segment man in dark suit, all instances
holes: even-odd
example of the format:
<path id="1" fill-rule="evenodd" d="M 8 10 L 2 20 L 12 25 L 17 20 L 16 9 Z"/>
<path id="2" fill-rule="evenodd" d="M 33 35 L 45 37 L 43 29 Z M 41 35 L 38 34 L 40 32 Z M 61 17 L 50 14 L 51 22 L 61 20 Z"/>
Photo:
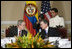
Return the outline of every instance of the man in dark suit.
<path id="1" fill-rule="evenodd" d="M 39 35 L 42 35 L 40 36 L 44 39 L 48 37 L 59 37 L 60 35 L 57 29 L 58 28 L 53 28 L 49 27 L 49 24 L 47 20 L 44 20 L 40 21 L 40 26 L 42 29 L 42 30 Z"/>
<path id="2" fill-rule="evenodd" d="M 17 25 L 18 26 L 14 26 L 10 27 L 9 32 L 9 37 L 18 36 L 23 36 L 23 35 L 27 36 L 27 31 L 25 29 L 25 22 L 22 20 L 18 20 Z"/>

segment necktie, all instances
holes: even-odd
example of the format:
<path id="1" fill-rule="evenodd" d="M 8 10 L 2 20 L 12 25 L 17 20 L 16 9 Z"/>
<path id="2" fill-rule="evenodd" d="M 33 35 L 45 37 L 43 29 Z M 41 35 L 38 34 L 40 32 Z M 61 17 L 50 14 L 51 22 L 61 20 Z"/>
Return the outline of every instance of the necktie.
<path id="1" fill-rule="evenodd" d="M 48 33 L 48 30 L 45 30 L 46 34 Z"/>
<path id="2" fill-rule="evenodd" d="M 21 31 L 19 31 L 19 36 L 21 36 Z"/>
<path id="3" fill-rule="evenodd" d="M 46 36 L 45 36 L 47 39 L 48 35 L 48 30 L 45 30 Z"/>

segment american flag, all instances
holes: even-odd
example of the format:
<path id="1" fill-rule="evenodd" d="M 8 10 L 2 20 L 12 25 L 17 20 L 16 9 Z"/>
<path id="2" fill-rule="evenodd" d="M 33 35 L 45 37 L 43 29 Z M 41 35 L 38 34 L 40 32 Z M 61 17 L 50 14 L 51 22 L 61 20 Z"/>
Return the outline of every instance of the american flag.
<path id="1" fill-rule="evenodd" d="M 51 7 L 50 6 L 50 1 L 42 1 L 41 8 L 41 14 L 44 14 L 45 19 L 49 21 L 50 18 L 52 17 L 50 11 Z"/>

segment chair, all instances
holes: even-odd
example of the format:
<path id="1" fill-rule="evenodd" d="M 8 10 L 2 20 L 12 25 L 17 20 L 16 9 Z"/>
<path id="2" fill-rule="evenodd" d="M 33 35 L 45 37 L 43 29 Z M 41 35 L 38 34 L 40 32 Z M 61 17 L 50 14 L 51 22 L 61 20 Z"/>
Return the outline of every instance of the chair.
<path id="1" fill-rule="evenodd" d="M 18 26 L 16 26 L 12 25 L 14 26 L 10 26 L 5 30 L 6 32 L 6 37 L 10 37 L 10 31 L 14 29 L 16 27 Z"/>
<path id="2" fill-rule="evenodd" d="M 61 38 L 67 38 L 67 29 L 65 28 L 58 28 L 58 30 L 60 34 Z"/>

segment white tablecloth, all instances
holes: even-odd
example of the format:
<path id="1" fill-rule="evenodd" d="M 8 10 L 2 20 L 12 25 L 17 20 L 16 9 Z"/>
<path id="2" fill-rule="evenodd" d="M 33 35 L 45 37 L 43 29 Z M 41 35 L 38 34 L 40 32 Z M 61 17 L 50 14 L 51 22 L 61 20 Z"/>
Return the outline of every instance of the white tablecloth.
<path id="1" fill-rule="evenodd" d="M 68 39 L 63 39 L 59 40 L 59 47 L 62 48 L 71 48 L 71 41 L 68 41 Z"/>
<path id="2" fill-rule="evenodd" d="M 46 39 L 44 39 L 45 41 L 49 40 L 49 42 L 54 42 L 57 40 L 59 41 L 59 43 L 58 47 L 63 48 L 71 48 L 71 41 L 68 41 L 68 39 L 62 39 L 59 37 L 50 37 Z M 13 42 L 13 44 L 16 40 L 15 37 L 6 37 L 8 38 L 1 39 L 1 45 L 4 49 L 5 47 L 6 42 L 7 43 L 11 43 L 11 39 Z M 52 43 L 52 44 L 53 44 L 54 43 Z"/>
<path id="3" fill-rule="evenodd" d="M 71 48 L 71 41 L 70 41 L 67 39 L 61 39 L 61 37 L 50 37 L 46 39 L 43 40 L 45 41 L 49 40 L 49 42 L 53 42 L 52 45 L 54 44 L 56 40 L 60 42 L 59 43 L 58 47 L 61 48 Z"/>
<path id="4" fill-rule="evenodd" d="M 4 49 L 5 47 L 6 42 L 7 43 L 11 43 L 11 39 L 13 42 L 13 44 L 16 40 L 15 37 L 7 37 L 2 39 L 1 40 L 1 45 Z"/>

